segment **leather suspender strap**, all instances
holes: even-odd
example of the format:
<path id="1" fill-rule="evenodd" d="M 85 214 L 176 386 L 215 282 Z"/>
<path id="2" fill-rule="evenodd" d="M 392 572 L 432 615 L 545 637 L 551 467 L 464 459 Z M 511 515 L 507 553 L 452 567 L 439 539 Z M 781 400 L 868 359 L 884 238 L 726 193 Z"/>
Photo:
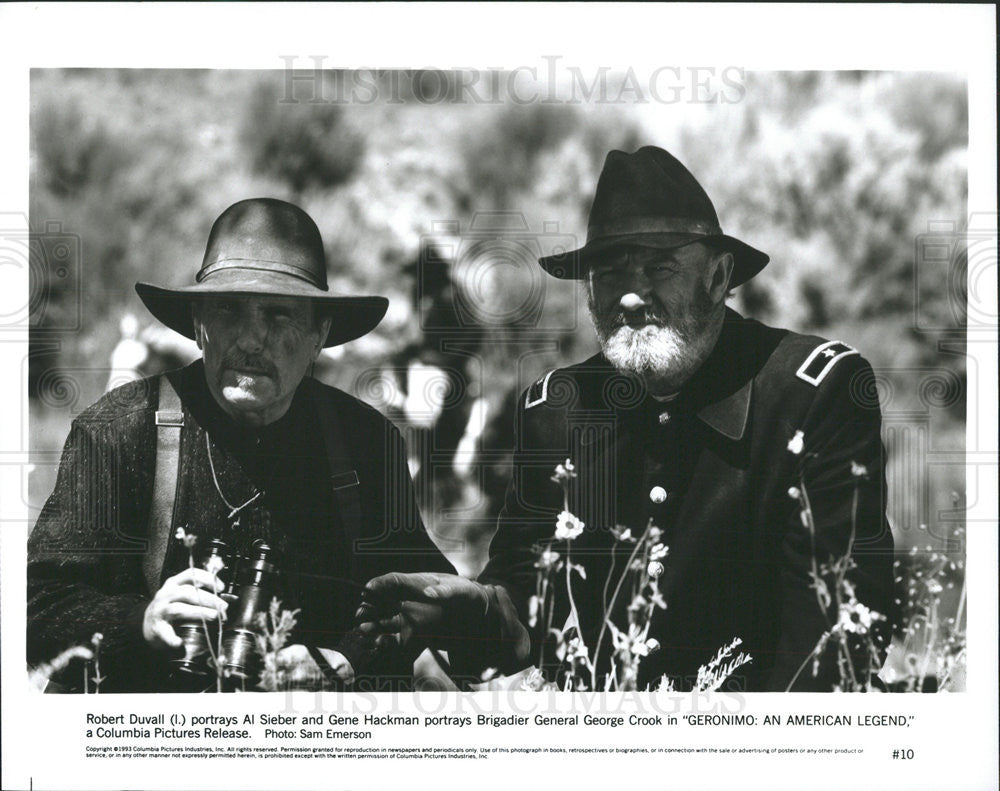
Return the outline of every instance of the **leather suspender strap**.
<path id="1" fill-rule="evenodd" d="M 324 396 L 316 380 L 307 379 L 311 384 L 313 399 L 319 419 L 329 466 L 330 478 L 329 482 L 333 505 L 337 507 L 344 535 L 351 578 L 355 576 L 355 564 L 356 543 L 360 533 L 361 510 L 360 501 L 360 482 L 343 433 L 340 420 L 330 399 Z"/>
<path id="2" fill-rule="evenodd" d="M 180 397 L 166 375 L 160 375 L 159 380 L 158 406 L 155 416 L 157 438 L 154 479 L 147 534 L 148 546 L 143 561 L 143 572 L 150 595 L 154 595 L 160 588 L 162 571 L 168 544 L 173 532 L 173 519 L 178 477 L 181 436 L 184 423 L 184 415 Z"/>

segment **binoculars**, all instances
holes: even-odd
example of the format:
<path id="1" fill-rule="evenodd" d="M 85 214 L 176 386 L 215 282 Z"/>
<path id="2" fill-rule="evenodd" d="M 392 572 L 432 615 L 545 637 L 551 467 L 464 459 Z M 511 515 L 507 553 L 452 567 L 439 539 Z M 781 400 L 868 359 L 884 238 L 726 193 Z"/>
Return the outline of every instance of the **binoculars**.
<path id="1" fill-rule="evenodd" d="M 174 673 L 191 677 L 211 677 L 221 673 L 227 687 L 236 688 L 252 685 L 260 674 L 262 658 L 257 649 L 257 615 L 268 612 L 273 597 L 279 594 L 280 575 L 276 563 L 276 552 L 261 538 L 252 544 L 248 557 L 233 553 L 222 540 L 212 540 L 199 557 L 198 566 L 216 575 L 226 585 L 221 595 L 229 604 L 221 635 L 221 661 L 218 668 L 214 666 L 219 659 L 219 619 L 196 621 L 176 625 L 175 630 L 183 643 L 183 655 L 170 661 Z"/>

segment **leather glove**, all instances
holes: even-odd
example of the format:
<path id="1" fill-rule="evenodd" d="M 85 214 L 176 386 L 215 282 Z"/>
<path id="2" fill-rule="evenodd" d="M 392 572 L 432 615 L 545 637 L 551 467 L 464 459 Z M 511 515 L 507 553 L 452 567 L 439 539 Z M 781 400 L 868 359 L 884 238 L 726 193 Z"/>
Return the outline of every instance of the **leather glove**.
<path id="1" fill-rule="evenodd" d="M 427 647 L 448 652 L 452 667 L 463 672 L 478 673 L 493 666 L 505 673 L 513 672 L 525 665 L 531 645 L 528 632 L 518 619 L 515 608 L 506 590 L 499 586 L 480 584 L 459 576 L 439 573 L 390 573 L 371 580 L 366 586 L 361 607 L 356 614 L 361 630 L 378 632 L 380 641 L 390 641 L 409 651 L 414 657 Z"/>

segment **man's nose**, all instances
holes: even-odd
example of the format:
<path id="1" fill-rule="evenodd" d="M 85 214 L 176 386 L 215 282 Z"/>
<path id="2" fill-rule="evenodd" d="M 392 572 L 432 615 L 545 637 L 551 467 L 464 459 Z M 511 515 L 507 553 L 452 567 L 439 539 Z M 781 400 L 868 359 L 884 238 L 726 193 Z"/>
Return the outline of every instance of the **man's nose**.
<path id="1" fill-rule="evenodd" d="M 628 301 L 637 307 L 641 304 L 648 304 L 652 289 L 652 283 L 643 267 L 631 264 L 627 269 L 627 279 L 625 285 L 625 290 L 619 302 L 623 308 L 628 309 L 625 303 Z"/>
<path id="2" fill-rule="evenodd" d="M 260 352 L 265 346 L 269 330 L 268 324 L 263 316 L 250 310 L 242 323 L 237 341 L 238 347 L 247 352 Z"/>

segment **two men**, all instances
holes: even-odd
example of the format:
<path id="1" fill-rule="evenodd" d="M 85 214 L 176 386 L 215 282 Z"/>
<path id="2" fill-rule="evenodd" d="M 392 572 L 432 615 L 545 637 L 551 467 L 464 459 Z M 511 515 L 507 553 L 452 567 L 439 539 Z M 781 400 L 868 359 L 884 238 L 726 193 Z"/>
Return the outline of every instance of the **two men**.
<path id="1" fill-rule="evenodd" d="M 587 575 L 567 574 L 573 595 L 557 587 L 552 625 L 569 624 L 582 645 L 593 651 L 604 628 L 610 568 L 620 553 L 615 533 L 638 535 L 651 523 L 660 531 L 667 555 L 658 587 L 666 607 L 655 610 L 648 633 L 660 648 L 639 663 L 637 686 L 641 690 L 667 676 L 677 689 L 689 689 L 719 648 L 739 637 L 752 660 L 728 682 L 744 691 L 830 690 L 840 683 L 836 658 L 815 650 L 825 632 L 852 613 L 892 614 L 892 537 L 886 518 L 885 462 L 872 369 L 856 350 L 843 343 L 767 327 L 725 307 L 727 291 L 756 275 L 768 262 L 768 256 L 721 231 L 715 207 L 691 173 L 665 150 L 647 146 L 632 154 L 610 151 L 598 183 L 584 248 L 539 262 L 551 276 L 582 280 L 602 352 L 583 363 L 549 372 L 520 396 L 513 471 L 487 567 L 480 576 L 478 635 L 502 668 L 527 665 L 527 652 L 513 624 L 530 624 L 539 558 L 535 548 L 552 540 L 558 514 L 566 507 L 585 524 L 571 549 Z M 370 587 L 403 602 L 438 602 L 444 612 L 474 613 L 478 583 L 426 574 L 375 579 Z M 849 610 L 837 610 L 838 591 L 820 591 L 823 567 L 846 557 Z M 885 635 L 875 635 L 875 654 L 862 644 L 849 659 L 861 687 L 884 658 Z M 554 467 L 568 459 L 576 466 L 566 495 L 552 479 Z M 499 589 L 514 603 L 512 608 L 482 606 Z M 606 651 L 595 659 L 600 679 L 610 667 Z M 548 635 L 536 631 L 531 658 Z M 611 612 L 618 624 L 628 623 L 626 612 Z M 440 627 L 428 621 L 424 633 L 440 633 Z M 398 637 L 412 640 L 413 625 Z"/>
<path id="2" fill-rule="evenodd" d="M 139 283 L 137 291 L 152 314 L 169 327 L 197 341 L 204 357 L 185 369 L 115 389 L 75 419 L 65 447 L 56 485 L 30 537 L 28 579 L 28 662 L 47 662 L 68 646 L 89 643 L 94 632 L 101 633 L 101 691 L 169 691 L 204 687 L 206 681 L 177 672 L 172 662 L 185 654 L 177 631 L 184 623 L 211 623 L 238 603 L 222 595 L 221 582 L 196 562 L 212 540 L 221 540 L 233 556 L 250 556 L 255 541 L 264 541 L 277 557 L 284 607 L 299 610 L 298 624 L 278 659 L 290 679 L 307 684 L 321 671 L 329 683 L 350 682 L 356 673 L 406 681 L 413 671 L 376 648 L 373 637 L 353 629 L 363 583 L 388 571 L 454 571 L 426 534 L 414 497 L 400 433 L 374 409 L 308 376 L 320 350 L 364 335 L 377 325 L 388 307 L 385 298 L 339 296 L 328 292 L 326 262 L 320 232 L 303 210 L 282 201 L 255 198 L 232 205 L 215 221 L 196 284 L 172 290 Z M 55 680 L 74 689 L 82 675 L 73 671 Z"/>
<path id="3" fill-rule="evenodd" d="M 548 635 L 530 629 L 538 546 L 552 540 L 559 512 L 567 506 L 585 525 L 572 546 L 587 575 L 567 574 L 574 595 L 558 592 L 553 605 L 556 627 L 570 620 L 581 645 L 593 647 L 604 628 L 607 568 L 617 560 L 616 537 L 655 523 L 669 552 L 658 584 L 667 608 L 655 611 L 648 634 L 661 648 L 639 664 L 638 689 L 667 675 L 679 689 L 692 687 L 700 667 L 737 636 L 753 659 L 732 681 L 744 691 L 834 688 L 835 671 L 803 672 L 822 636 L 842 614 L 820 603 L 817 569 L 843 557 L 854 603 L 884 616 L 891 612 L 892 537 L 885 518 L 885 461 L 870 365 L 850 345 L 763 326 L 726 308 L 725 296 L 768 264 L 768 256 L 721 231 L 713 204 L 693 176 L 666 151 L 646 146 L 633 154 L 611 151 L 599 180 L 584 248 L 539 262 L 554 277 L 583 280 L 602 353 L 580 364 L 547 373 L 519 398 L 513 471 L 487 566 L 476 582 L 456 576 L 420 525 L 396 431 L 372 411 L 304 376 L 320 348 L 371 330 L 386 308 L 383 299 L 328 297 L 318 231 L 298 209 L 272 201 L 248 201 L 231 208 L 216 224 L 197 286 L 172 292 L 139 285 L 139 293 L 156 317 L 201 344 L 205 360 L 166 380 L 146 382 L 111 394 L 76 419 L 55 490 L 31 538 L 29 658 L 41 659 L 100 627 L 106 631 L 102 670 L 112 662 L 122 688 L 138 688 L 177 641 L 172 624 L 226 607 L 173 543 L 162 562 L 142 545 L 183 526 L 237 544 L 258 537 L 283 545 L 291 578 L 297 579 L 303 623 L 291 660 L 347 677 L 379 656 L 413 656 L 426 646 L 447 651 L 454 670 L 474 676 L 490 666 L 510 675 L 528 664 Z M 175 501 L 165 527 L 145 531 L 158 520 L 154 422 L 164 381 L 174 382 L 184 408 Z M 568 458 L 576 467 L 565 494 L 552 480 L 553 469 Z M 610 666 L 607 652 L 594 658 L 602 673 Z M 361 606 L 354 584 L 368 582 Z"/>

